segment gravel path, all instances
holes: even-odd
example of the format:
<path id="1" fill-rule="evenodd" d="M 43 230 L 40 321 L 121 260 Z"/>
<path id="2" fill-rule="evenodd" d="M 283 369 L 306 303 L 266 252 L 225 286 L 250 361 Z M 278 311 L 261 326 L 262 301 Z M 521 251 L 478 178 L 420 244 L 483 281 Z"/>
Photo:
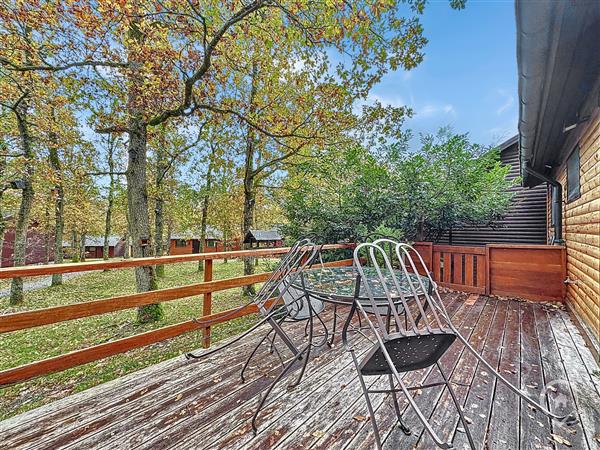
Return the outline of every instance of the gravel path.
<path id="1" fill-rule="evenodd" d="M 52 278 L 50 275 L 46 277 L 40 278 L 34 281 L 25 282 L 23 287 L 24 291 L 30 291 L 48 287 L 51 286 L 51 282 Z M 67 273 L 63 274 L 63 281 L 78 277 L 85 274 L 93 272 L 94 271 L 85 271 L 79 272 Z M 0 297 L 9 296 L 10 292 L 10 287 L 4 289 L 0 289 Z"/>

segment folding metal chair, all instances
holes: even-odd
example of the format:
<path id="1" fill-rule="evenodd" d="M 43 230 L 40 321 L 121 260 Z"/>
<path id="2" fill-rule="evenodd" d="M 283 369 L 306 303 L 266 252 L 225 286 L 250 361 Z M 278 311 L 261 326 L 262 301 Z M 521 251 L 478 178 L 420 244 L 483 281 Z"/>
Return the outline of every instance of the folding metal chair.
<path id="1" fill-rule="evenodd" d="M 403 432 L 407 434 L 411 432 L 403 423 L 397 397 L 398 392 L 403 393 L 425 429 L 440 448 L 453 448 L 453 443 L 442 440 L 433 429 L 427 418 L 410 394 L 411 390 L 428 388 L 441 385 L 446 387 L 455 405 L 471 448 L 476 449 L 463 412 L 446 373 L 438 361 L 457 339 L 495 376 L 525 401 L 552 418 L 574 424 L 578 420 L 572 415 L 561 416 L 554 414 L 511 384 L 474 349 L 453 324 L 440 297 L 437 286 L 432 279 L 420 255 L 408 244 L 396 243 L 393 254 L 389 255 L 378 243 L 367 243 L 358 245 L 354 253 L 354 261 L 358 272 L 355 295 L 356 299 L 344 327 L 342 334 L 343 343 L 352 356 L 367 406 L 374 432 L 377 447 L 381 449 L 381 439 L 369 395 L 375 393 L 391 393 L 398 421 Z M 347 331 L 355 311 L 363 316 L 375 337 L 372 347 L 359 362 L 353 347 L 349 344 Z M 434 366 L 438 369 L 443 381 L 424 385 L 407 386 L 399 374 Z M 365 311 L 364 304 L 366 299 L 374 306 L 382 300 L 374 295 L 376 283 L 383 285 L 384 298 L 389 302 L 392 319 L 396 324 L 395 331 L 391 332 L 378 308 L 373 308 L 370 315 Z M 364 377 L 387 375 L 391 387 L 387 390 L 372 390 L 367 387 Z M 393 306 L 399 297 L 404 307 L 407 327 L 400 317 Z M 417 273 L 417 266 L 425 273 L 432 289 L 427 289 L 421 278 L 408 276 Z M 375 267 L 377 276 L 365 276 L 365 264 Z M 402 289 L 402 276 L 408 282 L 409 293 Z M 420 325 L 414 318 L 418 312 L 422 319 Z M 416 255 L 417 265 L 412 255 Z M 409 301 L 415 306 L 409 307 Z"/>
<path id="2" fill-rule="evenodd" d="M 311 267 L 320 252 L 320 248 L 306 238 L 295 243 L 290 250 L 282 259 L 267 281 L 263 285 L 253 300 L 231 312 L 232 316 L 242 309 L 252 304 L 256 305 L 258 311 L 263 317 L 260 321 L 238 337 L 223 345 L 198 355 L 191 353 L 185 354 L 187 358 L 202 359 L 238 342 L 267 322 L 271 327 L 250 353 L 240 373 L 240 377 L 244 383 L 244 373 L 253 357 L 269 337 L 272 337 L 270 344 L 270 353 L 277 352 L 282 364 L 282 369 L 261 397 L 259 404 L 252 419 L 252 429 L 257 433 L 256 420 L 270 393 L 274 387 L 292 367 L 298 361 L 304 360 L 299 375 L 290 387 L 298 386 L 304 374 L 313 344 L 313 321 L 315 317 L 325 328 L 324 343 L 328 340 L 327 329 L 318 314 L 323 310 L 323 303 L 316 299 L 310 297 L 304 288 L 303 271 Z M 306 334 L 309 340 L 299 348 L 285 331 L 282 326 L 285 321 L 297 321 L 307 320 Z M 292 353 L 292 357 L 285 361 L 273 343 L 278 337 Z"/>

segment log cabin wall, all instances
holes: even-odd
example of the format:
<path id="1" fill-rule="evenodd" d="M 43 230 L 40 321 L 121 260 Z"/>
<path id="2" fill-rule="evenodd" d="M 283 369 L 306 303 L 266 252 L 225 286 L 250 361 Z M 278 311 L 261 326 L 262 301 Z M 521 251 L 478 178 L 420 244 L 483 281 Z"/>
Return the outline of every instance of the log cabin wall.
<path id="1" fill-rule="evenodd" d="M 509 190 L 513 195 L 510 208 L 504 217 L 487 226 L 464 225 L 452 231 L 452 245 L 485 245 L 491 243 L 522 244 L 547 244 L 547 190 L 546 182 L 531 189 L 522 187 L 519 182 L 520 174 L 518 143 L 515 137 L 500 146 L 500 157 L 502 164 L 510 166 L 506 179 L 516 182 Z M 444 244 L 449 244 L 449 236 L 447 232 L 440 237 L 437 243 Z"/>
<path id="2" fill-rule="evenodd" d="M 563 187 L 563 236 L 567 249 L 567 276 L 574 282 L 568 284 L 566 295 L 568 305 L 577 315 L 595 338 L 600 340 L 600 115 L 596 113 L 578 142 L 580 155 L 580 197 L 572 201 L 567 201 L 568 195 L 566 162 L 560 167 L 557 178 Z M 548 230 L 553 234 L 553 229 Z"/>

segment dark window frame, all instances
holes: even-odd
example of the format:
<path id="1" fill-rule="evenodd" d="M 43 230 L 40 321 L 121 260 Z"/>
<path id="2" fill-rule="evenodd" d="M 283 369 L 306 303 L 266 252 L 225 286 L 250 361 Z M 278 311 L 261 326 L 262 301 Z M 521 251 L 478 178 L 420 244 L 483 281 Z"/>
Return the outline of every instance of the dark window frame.
<path id="1" fill-rule="evenodd" d="M 579 145 L 577 145 L 566 161 L 566 171 L 567 189 L 566 202 L 569 203 L 581 198 L 581 174 L 580 151 Z M 572 182 L 576 182 L 576 186 L 571 185 Z M 576 163 L 576 169 L 574 166 Z"/>
<path id="2" fill-rule="evenodd" d="M 175 247 L 182 248 L 187 247 L 187 241 L 184 239 L 176 239 L 175 242 Z"/>
<path id="3" fill-rule="evenodd" d="M 206 247 L 209 248 L 215 248 L 216 246 L 216 240 L 214 239 L 207 239 L 206 242 Z"/>

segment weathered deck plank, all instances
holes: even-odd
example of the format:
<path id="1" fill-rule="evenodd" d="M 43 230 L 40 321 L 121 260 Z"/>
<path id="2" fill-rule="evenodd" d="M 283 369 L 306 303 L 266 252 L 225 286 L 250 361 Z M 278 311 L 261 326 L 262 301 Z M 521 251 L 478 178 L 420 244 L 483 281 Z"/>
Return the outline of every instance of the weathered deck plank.
<path id="1" fill-rule="evenodd" d="M 291 391 L 285 388 L 298 369 L 274 389 L 259 419 L 259 433 L 254 436 L 249 425 L 260 393 L 279 371 L 278 358 L 266 352 L 258 356 L 244 385 L 239 382 L 239 369 L 260 333 L 248 340 L 234 344 L 217 357 L 210 357 L 200 363 L 178 358 L 143 370 L 0 423 L 0 448 L 21 449 L 116 449 L 148 448 L 248 450 L 279 449 L 324 449 L 365 450 L 374 448 L 374 437 L 365 404 L 350 356 L 339 343 L 331 349 L 324 347 L 315 349 L 302 384 Z M 493 379 L 462 346 L 455 344 L 440 361 L 455 385 L 457 395 L 472 423 L 470 427 L 479 448 L 566 449 L 564 445 L 552 441 L 551 432 L 568 439 L 574 449 L 592 450 L 600 448 L 594 437 L 600 430 L 600 381 L 594 379 L 595 361 L 566 312 L 544 305 L 484 297 L 475 302 L 466 302 L 467 294 L 449 293 L 444 300 L 455 323 L 489 363 L 537 398 L 546 384 L 556 380 L 566 381 L 567 407 L 577 406 L 582 424 L 567 429 L 526 406 Z M 435 448 L 401 394 L 399 398 L 406 423 L 413 428 L 413 436 L 405 438 L 396 425 L 396 418 L 389 393 L 371 396 L 386 449 Z M 454 439 L 455 448 L 466 448 L 465 433 L 457 432 L 458 416 L 446 389 L 439 387 L 420 391 L 415 399 L 441 436 Z M 402 375 L 407 384 L 439 381 L 437 369 L 430 368 Z M 387 377 L 372 377 L 368 381 L 379 388 L 388 387 Z M 302 325 L 293 325 L 293 335 L 301 339 L 304 330 Z M 370 345 L 364 337 L 358 347 L 358 352 L 365 352 Z"/>
<path id="2" fill-rule="evenodd" d="M 519 399 L 503 383 L 499 382 L 496 385 L 488 434 L 488 445 L 490 449 L 520 449 L 519 424 Z M 516 386 L 520 386 L 520 309 L 518 303 L 511 300 L 508 306 L 507 321 L 503 344 L 503 351 L 500 359 L 499 372 L 510 382 Z"/>

